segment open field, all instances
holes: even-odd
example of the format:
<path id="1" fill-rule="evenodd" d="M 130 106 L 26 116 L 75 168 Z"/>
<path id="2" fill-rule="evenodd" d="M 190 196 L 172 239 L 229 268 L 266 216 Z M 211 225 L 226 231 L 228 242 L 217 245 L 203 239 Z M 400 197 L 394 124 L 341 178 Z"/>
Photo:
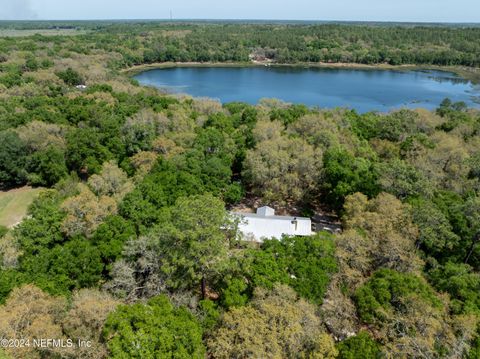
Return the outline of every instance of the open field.
<path id="1" fill-rule="evenodd" d="M 17 29 L 0 29 L 0 37 L 26 37 L 35 35 L 52 36 L 71 36 L 82 35 L 88 32 L 84 30 L 70 29 L 24 29 L 19 30 Z"/>
<path id="2" fill-rule="evenodd" d="M 32 188 L 27 186 L 21 188 L 3 192 L 0 192 L 0 225 L 11 228 L 20 222 L 26 214 L 29 206 L 37 195 L 41 192 L 42 188 Z"/>

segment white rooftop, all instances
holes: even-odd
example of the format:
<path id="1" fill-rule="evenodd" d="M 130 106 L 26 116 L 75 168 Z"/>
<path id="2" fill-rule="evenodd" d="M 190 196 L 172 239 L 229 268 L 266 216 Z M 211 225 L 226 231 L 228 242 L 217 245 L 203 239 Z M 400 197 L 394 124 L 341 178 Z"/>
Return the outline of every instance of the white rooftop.
<path id="1" fill-rule="evenodd" d="M 261 242 L 265 239 L 275 238 L 280 239 L 285 235 L 292 236 L 307 236 L 312 235 L 311 218 L 286 216 L 276 216 L 273 208 L 266 206 L 264 207 L 258 208 L 256 213 L 232 213 L 233 215 L 241 217 L 241 221 L 239 225 L 239 229 L 243 236 L 243 239 L 257 241 Z"/>

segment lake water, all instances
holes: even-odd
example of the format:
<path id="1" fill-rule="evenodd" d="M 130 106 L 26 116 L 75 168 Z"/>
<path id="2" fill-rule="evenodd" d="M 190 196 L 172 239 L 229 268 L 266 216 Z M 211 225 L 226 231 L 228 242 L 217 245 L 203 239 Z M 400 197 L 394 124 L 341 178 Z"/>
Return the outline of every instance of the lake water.
<path id="1" fill-rule="evenodd" d="M 464 101 L 471 107 L 480 108 L 480 87 L 451 73 L 440 71 L 410 71 L 339 69 L 262 66 L 258 67 L 183 67 L 149 70 L 134 76 L 141 84 L 154 86 L 173 93 L 186 93 L 196 97 L 208 97 L 218 99 L 224 103 L 238 101 L 255 104 L 262 98 L 277 98 L 287 102 L 330 108 L 339 107 L 347 107 L 362 112 L 377 110 L 384 112 L 401 107 L 434 109 L 447 97 L 454 101 Z"/>

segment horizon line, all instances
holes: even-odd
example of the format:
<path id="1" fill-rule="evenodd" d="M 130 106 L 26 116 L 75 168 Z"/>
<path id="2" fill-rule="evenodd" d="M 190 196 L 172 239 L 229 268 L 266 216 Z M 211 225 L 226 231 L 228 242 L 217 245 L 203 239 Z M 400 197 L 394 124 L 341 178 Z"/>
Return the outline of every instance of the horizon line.
<path id="1" fill-rule="evenodd" d="M 310 19 L 273 19 L 251 18 L 241 18 L 237 19 L 221 18 L 180 18 L 176 19 L 164 18 L 93 18 L 91 19 L 0 19 L 0 22 L 45 22 L 49 21 L 56 22 L 79 22 L 98 21 L 103 22 L 110 21 L 123 22 L 134 21 L 145 21 L 152 22 L 156 21 L 167 22 L 179 22 L 184 21 L 197 22 L 195 21 L 203 22 L 207 21 L 212 22 L 218 21 L 223 22 L 240 22 L 253 21 L 257 22 L 261 21 L 266 22 L 284 22 L 337 23 L 369 23 L 418 24 L 465 24 L 480 25 L 480 21 L 476 22 L 468 21 L 416 21 L 410 20 L 406 21 L 402 20 L 332 20 Z"/>

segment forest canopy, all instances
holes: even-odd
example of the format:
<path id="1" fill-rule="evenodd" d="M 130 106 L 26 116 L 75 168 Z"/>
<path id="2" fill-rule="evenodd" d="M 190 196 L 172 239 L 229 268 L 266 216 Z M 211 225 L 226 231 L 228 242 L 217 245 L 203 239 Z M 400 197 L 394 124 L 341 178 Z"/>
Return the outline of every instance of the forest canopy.
<path id="1" fill-rule="evenodd" d="M 31 186 L 41 189 L 22 222 L 12 228 L 0 227 L 0 338 L 50 338 L 91 340 L 92 348 L 27 349 L 3 348 L 0 357 L 25 358 L 127 358 L 164 357 L 187 358 L 301 357 L 324 358 L 376 358 L 380 357 L 479 358 L 480 341 L 480 112 L 447 98 L 435 111 L 405 109 L 382 113 L 361 113 L 348 109 L 320 109 L 268 99 L 254 105 L 172 95 L 138 85 L 123 70 L 135 65 L 169 61 L 226 62 L 273 61 L 279 63 L 335 63 L 444 65 L 467 66 L 471 72 L 480 65 L 480 27 L 329 24 L 125 23 L 73 23 L 85 32 L 76 35 L 0 37 L 0 190 Z M 323 230 L 306 237 L 267 238 L 262 244 L 241 241 L 233 209 L 267 204 L 284 213 L 315 218 L 326 213 L 337 220 L 338 234 Z M 17 23 L 17 30 L 37 28 L 48 24 Z"/>

